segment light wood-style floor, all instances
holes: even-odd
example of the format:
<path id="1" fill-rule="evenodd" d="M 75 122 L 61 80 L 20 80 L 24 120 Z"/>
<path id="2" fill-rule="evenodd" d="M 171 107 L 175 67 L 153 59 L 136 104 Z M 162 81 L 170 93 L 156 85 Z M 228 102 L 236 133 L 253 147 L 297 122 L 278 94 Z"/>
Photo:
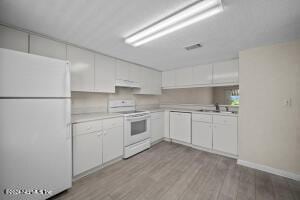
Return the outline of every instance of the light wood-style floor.
<path id="1" fill-rule="evenodd" d="M 300 200 L 300 183 L 292 180 L 237 165 L 236 160 L 186 147 L 178 144 L 162 142 L 143 152 L 129 159 L 118 162 L 99 171 L 81 179 L 75 182 L 70 190 L 55 197 L 54 199 L 67 200 L 126 200 L 154 200 L 158 199 L 165 200 L 191 200 L 195 199 L 204 200 L 210 199 L 243 200 Z"/>

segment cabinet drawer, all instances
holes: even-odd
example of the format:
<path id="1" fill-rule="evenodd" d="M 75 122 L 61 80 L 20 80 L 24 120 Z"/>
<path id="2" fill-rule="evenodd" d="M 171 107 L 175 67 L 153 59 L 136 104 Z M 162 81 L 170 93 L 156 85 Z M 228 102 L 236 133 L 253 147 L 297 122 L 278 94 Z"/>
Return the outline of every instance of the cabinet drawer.
<path id="1" fill-rule="evenodd" d="M 116 118 L 108 119 L 103 120 L 103 127 L 104 129 L 108 129 L 116 127 L 123 126 L 123 119 L 121 116 L 120 118 Z"/>
<path id="2" fill-rule="evenodd" d="M 212 121 L 212 117 L 211 115 L 201 114 L 195 114 L 193 112 L 192 116 L 192 120 L 194 121 L 197 121 L 211 123 Z"/>
<path id="3" fill-rule="evenodd" d="M 82 134 L 94 132 L 102 130 L 102 121 L 98 120 L 99 121 L 81 122 L 83 123 L 74 124 L 73 126 L 73 130 L 75 135 L 80 135 Z"/>
<path id="4" fill-rule="evenodd" d="M 237 119 L 236 117 L 228 116 L 219 116 L 215 115 L 214 117 L 213 115 L 213 123 L 216 124 L 232 125 L 237 125 Z"/>
<path id="5" fill-rule="evenodd" d="M 151 113 L 151 119 L 162 119 L 163 117 L 163 112 L 154 112 L 156 113 Z"/>

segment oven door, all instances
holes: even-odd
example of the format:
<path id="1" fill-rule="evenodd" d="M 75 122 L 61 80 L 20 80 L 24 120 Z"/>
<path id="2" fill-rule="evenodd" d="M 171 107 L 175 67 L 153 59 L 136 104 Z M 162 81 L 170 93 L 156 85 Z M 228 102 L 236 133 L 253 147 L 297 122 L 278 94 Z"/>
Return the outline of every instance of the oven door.
<path id="1" fill-rule="evenodd" d="M 135 116 L 127 117 L 125 119 L 125 136 L 124 140 L 125 142 L 125 146 L 128 146 L 144 140 L 150 138 L 150 116 L 148 115 L 141 116 L 133 117 Z"/>

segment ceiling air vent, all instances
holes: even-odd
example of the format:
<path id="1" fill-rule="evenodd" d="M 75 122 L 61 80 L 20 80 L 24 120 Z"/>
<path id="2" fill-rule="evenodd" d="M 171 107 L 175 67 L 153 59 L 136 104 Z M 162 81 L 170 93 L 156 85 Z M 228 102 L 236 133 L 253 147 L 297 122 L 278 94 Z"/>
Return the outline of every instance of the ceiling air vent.
<path id="1" fill-rule="evenodd" d="M 183 47 L 188 51 L 193 50 L 199 48 L 203 46 L 200 44 L 194 44 L 194 45 Z"/>

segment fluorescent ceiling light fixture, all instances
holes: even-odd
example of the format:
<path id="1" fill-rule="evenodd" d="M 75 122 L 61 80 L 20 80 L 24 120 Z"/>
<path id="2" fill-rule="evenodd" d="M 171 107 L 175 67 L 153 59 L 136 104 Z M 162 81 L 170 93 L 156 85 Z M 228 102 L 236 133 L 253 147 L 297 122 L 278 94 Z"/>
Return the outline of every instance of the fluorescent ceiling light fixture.
<path id="1" fill-rule="evenodd" d="M 196 17 L 184 22 L 167 29 L 150 36 L 144 39 L 140 40 L 135 43 L 131 44 L 136 47 L 151 41 L 166 35 L 193 24 L 197 22 L 212 16 L 224 10 L 220 7 L 216 7 L 215 9 L 211 10 L 200 15 Z"/>
<path id="2" fill-rule="evenodd" d="M 193 4 L 169 17 L 160 21 L 159 22 L 144 29 L 132 35 L 125 39 L 125 42 L 134 46 L 138 46 L 145 43 L 153 40 L 175 31 L 185 27 L 216 14 L 224 10 L 223 8 L 221 0 L 205 0 Z"/>

